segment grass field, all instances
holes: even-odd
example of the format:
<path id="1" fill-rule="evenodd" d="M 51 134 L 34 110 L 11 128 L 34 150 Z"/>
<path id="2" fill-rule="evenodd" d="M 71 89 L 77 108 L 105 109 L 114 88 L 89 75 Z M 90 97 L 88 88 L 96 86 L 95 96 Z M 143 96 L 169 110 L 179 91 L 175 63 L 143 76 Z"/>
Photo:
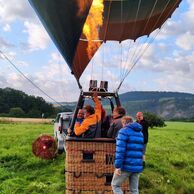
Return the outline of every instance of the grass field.
<path id="1" fill-rule="evenodd" d="M 53 129 L 52 124 L 12 123 L 2 121 L 0 124 L 0 194 L 39 194 L 58 194 L 65 193 L 64 166 L 64 161 L 65 155 L 63 154 L 57 157 L 56 159 L 49 161 L 42 160 L 34 157 L 31 150 L 31 143 L 41 134 L 48 134 L 52 135 Z M 140 193 L 151 194 L 194 194 L 194 123 L 168 122 L 166 128 L 159 128 L 149 129 L 150 137 L 147 149 L 146 167 L 140 178 Z"/>

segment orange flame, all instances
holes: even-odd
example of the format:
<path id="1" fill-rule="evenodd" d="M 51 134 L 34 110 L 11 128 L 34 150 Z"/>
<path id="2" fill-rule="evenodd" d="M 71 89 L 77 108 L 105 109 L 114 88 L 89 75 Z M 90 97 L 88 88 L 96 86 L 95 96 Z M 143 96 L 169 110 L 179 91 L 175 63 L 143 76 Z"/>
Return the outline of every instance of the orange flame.
<path id="1" fill-rule="evenodd" d="M 83 33 L 86 37 L 88 41 L 88 46 L 87 50 L 88 56 L 91 60 L 92 56 L 92 54 L 100 47 L 101 43 L 97 41 L 92 41 L 95 40 L 99 40 L 99 29 L 101 25 L 102 27 L 103 21 L 104 1 L 105 0 L 93 0 L 92 7 L 91 5 L 90 11 L 83 29 Z"/>

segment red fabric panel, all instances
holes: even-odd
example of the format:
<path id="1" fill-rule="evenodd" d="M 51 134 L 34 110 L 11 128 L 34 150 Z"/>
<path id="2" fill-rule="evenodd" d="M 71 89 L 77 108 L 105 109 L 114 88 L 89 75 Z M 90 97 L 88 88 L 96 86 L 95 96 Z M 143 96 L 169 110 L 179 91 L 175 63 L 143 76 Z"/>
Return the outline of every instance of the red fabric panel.
<path id="1" fill-rule="evenodd" d="M 89 42 L 85 41 L 80 40 L 78 44 L 75 56 L 73 62 L 73 68 L 74 76 L 78 79 L 80 78 L 83 72 L 87 66 L 91 59 L 88 56 L 87 50 L 88 44 L 88 43 Z M 92 58 L 98 49 L 97 49 L 93 51 L 94 52 L 90 54 L 92 55 Z M 98 48 L 100 47 L 102 43 L 100 43 Z"/>
<path id="2" fill-rule="evenodd" d="M 161 13 L 157 13 L 149 18 L 143 19 L 144 20 L 133 21 L 129 21 L 121 23 L 119 22 L 108 22 L 108 28 L 107 26 L 107 22 L 104 23 L 101 29 L 100 34 L 100 39 L 105 40 L 113 40 L 122 41 L 128 39 L 132 39 L 134 40 L 144 35 L 148 35 L 156 29 L 161 27 L 164 22 L 169 18 L 178 6 L 180 2 L 179 0 L 174 5 L 170 6 L 167 7 L 165 11 Z M 105 35 L 105 33 L 106 29 L 107 31 Z"/>

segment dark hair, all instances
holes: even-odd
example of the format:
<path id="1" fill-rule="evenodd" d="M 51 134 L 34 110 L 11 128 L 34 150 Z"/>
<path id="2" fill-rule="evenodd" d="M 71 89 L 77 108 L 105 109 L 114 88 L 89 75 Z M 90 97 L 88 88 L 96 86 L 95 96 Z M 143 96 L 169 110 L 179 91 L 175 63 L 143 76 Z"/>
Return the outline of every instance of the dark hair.
<path id="1" fill-rule="evenodd" d="M 85 105 L 84 108 L 90 115 L 95 113 L 95 112 L 94 108 L 90 105 Z"/>
<path id="2" fill-rule="evenodd" d="M 115 109 L 116 113 L 117 111 L 119 115 L 124 116 L 126 113 L 125 109 L 123 107 L 119 106 L 120 107 L 116 107 Z"/>

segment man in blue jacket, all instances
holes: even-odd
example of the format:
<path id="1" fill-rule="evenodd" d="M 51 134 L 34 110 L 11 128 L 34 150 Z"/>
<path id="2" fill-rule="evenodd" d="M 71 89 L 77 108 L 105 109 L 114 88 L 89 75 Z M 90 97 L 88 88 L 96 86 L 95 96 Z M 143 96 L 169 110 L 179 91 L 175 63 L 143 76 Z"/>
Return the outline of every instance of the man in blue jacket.
<path id="1" fill-rule="evenodd" d="M 122 117 L 122 122 L 124 126 L 119 132 L 116 141 L 115 165 L 115 170 L 112 181 L 111 185 L 112 185 L 113 192 L 116 194 L 123 194 L 122 190 L 121 189 L 121 184 L 127 179 L 129 179 L 130 189 L 130 193 L 133 194 L 137 194 L 140 192 L 138 191 L 139 177 L 140 174 L 143 170 L 143 150 L 144 140 L 142 132 L 142 126 L 136 122 L 133 123 L 132 117 L 127 116 Z"/>

